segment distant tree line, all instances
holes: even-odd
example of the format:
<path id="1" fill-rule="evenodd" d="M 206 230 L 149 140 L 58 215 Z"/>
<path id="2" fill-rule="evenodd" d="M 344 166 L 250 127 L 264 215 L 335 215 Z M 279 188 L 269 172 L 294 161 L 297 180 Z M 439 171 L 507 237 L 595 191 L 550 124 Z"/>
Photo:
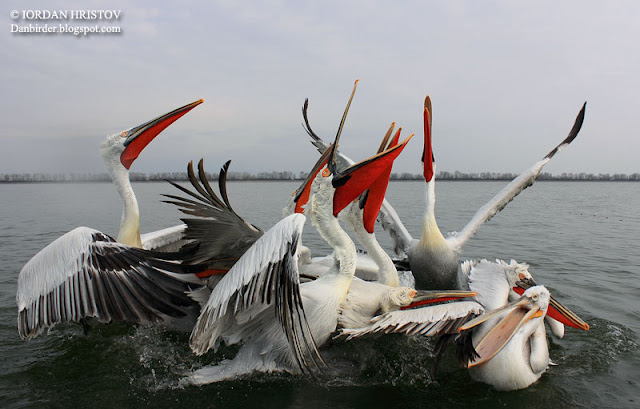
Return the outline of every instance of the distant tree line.
<path id="1" fill-rule="evenodd" d="M 67 183 L 90 182 L 110 182 L 111 178 L 108 173 L 73 173 L 69 174 L 63 173 L 50 174 L 46 173 L 20 173 L 18 174 L 0 174 L 0 183 Z M 554 175 L 545 172 L 540 174 L 539 180 L 558 181 L 640 181 L 640 173 L 626 174 L 609 174 L 565 173 Z M 226 175 L 229 181 L 265 181 L 304 180 L 309 174 L 305 172 L 277 171 L 270 172 L 260 172 L 256 174 L 245 172 L 230 172 Z M 440 171 L 435 177 L 440 180 L 459 181 L 510 181 L 519 175 L 512 173 L 502 173 L 490 172 L 472 173 Z M 130 180 L 136 182 L 151 182 L 168 180 L 175 181 L 188 181 L 187 172 L 165 172 L 148 174 L 139 172 L 130 172 Z M 392 173 L 390 179 L 394 181 L 402 181 L 423 180 L 422 174 L 405 173 Z M 218 173 L 206 173 L 209 181 L 218 181 Z"/>

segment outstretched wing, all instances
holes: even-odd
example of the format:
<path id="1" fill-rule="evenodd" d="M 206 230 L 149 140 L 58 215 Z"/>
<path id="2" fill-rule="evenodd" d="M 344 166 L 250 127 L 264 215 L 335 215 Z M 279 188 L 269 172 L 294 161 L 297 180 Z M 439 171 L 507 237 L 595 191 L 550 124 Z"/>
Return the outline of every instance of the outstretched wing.
<path id="1" fill-rule="evenodd" d="M 101 322 L 122 321 L 133 323 L 158 322 L 184 318 L 198 306 L 187 296 L 185 292 L 201 287 L 178 279 L 169 274 L 189 273 L 188 268 L 170 259 L 178 257 L 177 253 L 160 253 L 134 248 L 118 243 L 112 238 L 96 230 L 85 227 L 79 227 L 58 238 L 33 257 L 22 269 L 19 275 L 16 300 L 18 308 L 18 331 L 23 340 L 37 336 L 43 329 L 65 322 L 77 322 L 84 318 L 95 318 Z"/>
<path id="2" fill-rule="evenodd" d="M 181 197 L 173 195 L 163 195 L 171 200 L 164 201 L 179 206 L 181 212 L 197 218 L 182 218 L 187 227 L 183 237 L 187 241 L 193 240 L 199 243 L 198 249 L 184 259 L 185 263 L 194 264 L 207 264 L 210 269 L 215 269 L 226 272 L 253 244 L 264 232 L 255 226 L 248 223 L 233 210 L 228 199 L 226 191 L 226 176 L 230 161 L 225 164 L 221 170 L 219 180 L 219 188 L 222 200 L 215 194 L 208 181 L 203 166 L 203 159 L 198 165 L 200 183 L 196 178 L 191 161 L 188 166 L 188 175 L 194 190 L 187 189 L 173 182 L 168 182 L 191 197 Z"/>
<path id="3" fill-rule="evenodd" d="M 384 199 L 377 218 L 384 230 L 388 232 L 394 242 L 394 251 L 399 255 L 412 245 L 414 240 L 402 222 L 392 205 L 385 199 Z M 308 111 L 308 100 L 306 100 L 303 109 L 304 129 L 311 138 L 311 142 L 322 155 L 328 149 L 329 145 L 320 138 L 310 127 L 307 111 Z M 345 169 L 355 164 L 355 162 L 341 152 L 336 150 L 337 158 L 337 165 L 339 170 Z"/>
<path id="4" fill-rule="evenodd" d="M 476 301 L 461 301 L 405 310 L 392 311 L 373 318 L 367 326 L 355 329 L 342 329 L 339 336 L 344 336 L 347 340 L 378 334 L 401 333 L 409 335 L 437 336 L 437 335 L 457 333 L 460 326 L 475 316 L 485 311 Z"/>
<path id="5" fill-rule="evenodd" d="M 571 130 L 568 136 L 542 159 L 529 168 L 524 171 L 497 194 L 487 203 L 477 211 L 475 215 L 459 233 L 447 239 L 450 245 L 458 249 L 462 248 L 467 241 L 475 234 L 482 224 L 488 221 L 519 194 L 534 183 L 538 177 L 543 167 L 551 160 L 554 155 L 572 142 L 577 136 L 581 128 L 584 118 L 586 106 L 586 101 L 577 117 Z"/>
<path id="6" fill-rule="evenodd" d="M 260 336 L 278 320 L 290 345 L 293 356 L 302 370 L 310 370 L 309 356 L 316 365 L 321 360 L 307 322 L 300 292 L 299 276 L 297 263 L 299 243 L 306 218 L 300 214 L 293 214 L 282 220 L 257 240 L 215 287 L 195 326 L 190 339 L 191 349 L 200 356 L 211 348 L 215 348 L 221 339 L 239 339 L 237 332 L 242 332 L 242 326 L 250 326 L 255 329 L 254 334 Z M 265 309 L 272 309 L 274 314 L 264 314 Z"/>

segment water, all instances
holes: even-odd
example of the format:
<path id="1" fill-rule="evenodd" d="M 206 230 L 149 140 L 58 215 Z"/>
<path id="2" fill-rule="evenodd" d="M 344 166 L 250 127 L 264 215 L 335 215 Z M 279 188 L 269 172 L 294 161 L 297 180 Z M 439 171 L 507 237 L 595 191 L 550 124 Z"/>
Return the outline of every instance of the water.
<path id="1" fill-rule="evenodd" d="M 452 353 L 445 355 L 437 381 L 429 378 L 431 342 L 420 338 L 388 337 L 341 345 L 334 343 L 328 351 L 332 368 L 327 376 L 316 380 L 286 375 L 256 375 L 243 380 L 181 389 L 177 384 L 183 374 L 212 362 L 233 357 L 234 347 L 196 357 L 188 350 L 188 335 L 152 327 L 135 327 L 127 325 L 95 325 L 88 337 L 75 325 L 56 327 L 50 334 L 28 342 L 20 341 L 16 330 L 15 281 L 24 262 L 46 245 L 75 226 L 86 225 L 113 235 L 117 234 L 122 205 L 111 184 L 46 184 L 0 185 L 0 249 L 3 261 L 0 273 L 0 357 L 0 408 L 39 407 L 137 407 L 170 408 L 181 407 L 244 407 L 338 408 L 418 406 L 423 407 L 596 407 L 639 407 L 640 351 L 638 346 L 640 331 L 640 216 L 636 210 L 640 199 L 640 183 L 540 182 L 530 188 L 480 230 L 465 248 L 465 258 L 510 258 L 529 263 L 535 278 L 592 326 L 588 333 L 570 329 L 563 340 L 550 340 L 550 356 L 555 363 L 539 381 L 524 391 L 501 393 L 486 385 L 471 381 L 466 370 L 457 366 Z M 255 224 L 267 228 L 279 220 L 284 201 L 297 185 L 292 182 L 230 182 L 229 193 L 235 210 Z M 501 182 L 438 182 L 437 215 L 442 232 L 461 229 L 477 209 L 505 184 Z M 143 232 L 175 225 L 180 214 L 174 207 L 158 201 L 159 193 L 176 193 L 166 183 L 142 183 L 133 185 L 141 206 Z M 424 199 L 422 182 L 398 182 L 390 184 L 388 196 L 413 236 L 418 238 Z M 307 226 L 304 241 L 320 254 L 329 249 Z M 377 237 L 388 248 L 392 247 L 385 233 L 378 230 Z"/>

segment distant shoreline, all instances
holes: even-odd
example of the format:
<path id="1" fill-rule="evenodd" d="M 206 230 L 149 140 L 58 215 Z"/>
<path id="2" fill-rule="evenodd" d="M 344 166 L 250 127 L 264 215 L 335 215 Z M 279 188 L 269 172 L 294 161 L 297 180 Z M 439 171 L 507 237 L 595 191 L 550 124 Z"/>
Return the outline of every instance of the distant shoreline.
<path id="1" fill-rule="evenodd" d="M 49 174 L 38 173 L 34 174 L 0 174 L 0 183 L 8 184 L 17 183 L 93 183 L 106 182 L 111 183 L 111 178 L 107 173 L 95 174 Z M 548 173 L 541 173 L 537 181 L 605 182 L 640 182 L 640 173 L 626 174 L 607 174 L 563 173 L 559 175 L 552 175 Z M 301 181 L 305 179 L 307 174 L 303 172 L 295 173 L 287 171 L 281 172 L 263 172 L 256 174 L 245 172 L 230 172 L 227 176 L 227 181 Z M 510 181 L 519 175 L 510 173 L 492 173 L 488 172 L 478 173 L 448 172 L 444 171 L 437 174 L 435 179 L 442 181 Z M 178 182 L 187 182 L 188 178 L 186 172 L 170 172 L 149 174 L 138 172 L 130 172 L 130 178 L 131 182 L 163 182 L 167 180 Z M 415 181 L 424 180 L 422 174 L 392 173 L 390 181 Z M 218 181 L 218 173 L 206 173 L 209 181 Z"/>

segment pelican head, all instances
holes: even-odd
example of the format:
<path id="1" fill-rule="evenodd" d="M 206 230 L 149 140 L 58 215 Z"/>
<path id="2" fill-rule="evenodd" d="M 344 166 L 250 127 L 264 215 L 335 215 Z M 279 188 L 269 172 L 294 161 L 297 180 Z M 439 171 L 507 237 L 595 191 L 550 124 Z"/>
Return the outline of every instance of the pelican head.
<path id="1" fill-rule="evenodd" d="M 524 293 L 528 289 L 538 285 L 532 276 L 528 269 L 529 265 L 511 260 L 509 264 L 503 261 L 497 261 L 503 265 L 506 277 L 510 287 L 510 299 L 515 299 Z M 548 312 L 548 317 L 562 324 L 570 326 L 574 328 L 585 330 L 589 330 L 589 325 L 576 314 L 556 300 L 554 297 L 550 296 L 550 304 Z M 552 327 L 555 335 L 561 338 L 564 332 L 557 328 Z"/>
<path id="2" fill-rule="evenodd" d="M 124 208 L 117 240 L 121 243 L 136 247 L 142 247 L 140 232 L 139 212 L 137 200 L 129 180 L 129 170 L 132 164 L 147 145 L 161 132 L 178 119 L 195 107 L 203 102 L 202 98 L 142 124 L 116 134 L 108 136 L 101 146 L 101 155 L 116 187 L 124 203 Z"/>
<path id="3" fill-rule="evenodd" d="M 519 340 L 527 340 L 537 329 L 542 323 L 542 318 L 546 315 L 550 300 L 549 291 L 543 286 L 537 286 L 527 289 L 519 299 L 493 311 L 486 313 L 460 327 L 460 331 L 467 330 L 486 322 L 490 319 L 496 317 L 501 317 L 499 321 L 474 345 L 478 357 L 467 364 L 469 368 L 483 364 L 489 361 L 507 346 L 514 336 L 519 333 Z"/>
<path id="4" fill-rule="evenodd" d="M 112 135 L 108 136 L 103 143 L 101 149 L 101 154 L 110 171 L 119 171 L 128 172 L 132 164 L 137 158 L 144 148 L 161 132 L 178 119 L 204 101 L 200 99 L 142 124 Z"/>
<path id="5" fill-rule="evenodd" d="M 381 308 L 383 313 L 400 309 L 404 310 L 448 301 L 457 300 L 463 298 L 474 297 L 477 293 L 474 291 L 469 291 L 449 290 L 445 291 L 437 290 L 417 290 L 407 287 L 395 287 L 388 290 L 387 297 L 382 301 Z"/>

